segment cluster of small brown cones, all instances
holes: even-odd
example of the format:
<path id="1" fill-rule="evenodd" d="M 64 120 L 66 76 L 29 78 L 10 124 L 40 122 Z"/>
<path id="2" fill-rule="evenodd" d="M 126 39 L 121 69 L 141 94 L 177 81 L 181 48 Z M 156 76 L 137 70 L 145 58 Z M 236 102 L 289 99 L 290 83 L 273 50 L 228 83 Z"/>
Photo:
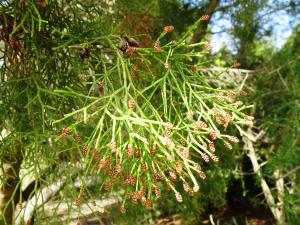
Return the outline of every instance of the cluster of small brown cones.
<path id="1" fill-rule="evenodd" d="M 151 141 L 151 134 L 141 132 L 132 137 L 126 139 L 129 135 L 125 134 L 120 136 L 118 132 L 112 135 L 114 138 L 104 143 L 105 147 L 104 154 L 98 154 L 100 150 L 86 146 L 80 143 L 84 142 L 77 133 L 74 137 L 75 141 L 80 145 L 82 153 L 89 160 L 88 156 L 92 156 L 94 160 L 89 161 L 95 164 L 96 172 L 103 172 L 105 177 L 103 187 L 105 191 L 110 191 L 114 188 L 124 187 L 126 190 L 126 197 L 120 209 L 120 213 L 126 213 L 126 201 L 132 201 L 135 205 L 139 203 L 149 209 L 151 208 L 155 197 L 159 198 L 163 193 L 163 186 L 165 186 L 174 192 L 175 198 L 178 202 L 182 202 L 186 195 L 178 188 L 178 183 L 182 184 L 183 188 L 190 196 L 199 191 L 201 186 L 198 182 L 202 182 L 207 176 L 204 171 L 206 163 L 212 162 L 215 163 L 219 161 L 218 150 L 219 143 L 223 144 L 227 150 L 233 149 L 233 143 L 238 143 L 239 139 L 237 137 L 224 134 L 222 130 L 227 128 L 234 118 L 234 114 L 230 111 L 224 112 L 221 106 L 217 110 L 205 112 L 200 114 L 198 108 L 193 112 L 193 107 L 189 108 L 184 122 L 189 127 L 192 138 L 180 137 L 181 124 L 174 126 L 166 122 L 156 121 L 154 126 L 157 126 L 158 135 Z M 135 96 L 129 96 L 128 92 L 123 105 L 128 117 L 140 116 L 143 106 L 141 99 Z M 238 92 L 221 90 L 213 93 L 211 99 L 220 101 L 223 105 L 237 98 Z M 159 55 L 158 52 L 164 51 L 166 47 L 160 45 L 159 38 L 154 44 L 154 54 Z M 165 59 L 163 66 L 167 69 L 173 70 L 176 66 L 172 60 Z M 174 30 L 174 26 L 165 26 L 163 36 Z M 132 64 L 132 71 L 138 71 L 142 70 L 141 64 Z M 207 42 L 200 44 L 205 50 L 210 51 L 212 46 Z M 191 147 L 190 141 L 195 135 L 195 144 L 199 140 L 199 145 Z M 205 15 L 200 18 L 201 22 L 209 20 L 209 16 Z M 141 50 L 134 47 L 129 47 L 128 51 L 133 52 Z M 68 128 L 62 130 L 62 135 L 65 136 L 69 134 Z M 193 72 L 197 72 L 197 66 L 187 67 Z M 81 197 L 76 198 L 76 205 L 81 205 Z M 145 137 L 146 141 L 142 144 L 138 141 Z M 99 82 L 99 88 L 105 88 L 103 83 Z M 213 107 L 209 105 L 205 108 Z"/>
<path id="2" fill-rule="evenodd" d="M 169 26 L 165 26 L 164 29 L 165 32 L 168 33 L 173 31 L 174 30 L 174 26 L 170 25 Z"/>

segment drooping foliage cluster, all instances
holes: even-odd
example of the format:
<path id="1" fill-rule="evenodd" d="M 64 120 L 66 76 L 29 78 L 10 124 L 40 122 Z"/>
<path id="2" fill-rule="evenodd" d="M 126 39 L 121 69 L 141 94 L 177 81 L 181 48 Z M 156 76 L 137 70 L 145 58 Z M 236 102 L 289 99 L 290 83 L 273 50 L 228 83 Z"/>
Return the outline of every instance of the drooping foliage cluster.
<path id="1" fill-rule="evenodd" d="M 8 134 L 1 148 L 1 163 L 11 165 L 12 174 L 17 174 L 24 170 L 28 169 L 36 181 L 35 191 L 59 178 L 62 174 L 70 181 L 77 177 L 81 178 L 82 184 L 79 190 L 74 186 L 73 196 L 78 190 L 76 197 L 76 205 L 80 207 L 83 193 L 99 196 L 102 189 L 109 191 L 115 186 L 122 187 L 122 194 L 121 212 L 125 211 L 126 202 L 130 200 L 135 204 L 139 199 L 142 204 L 151 209 L 152 195 L 159 197 L 161 188 L 166 186 L 170 188 L 178 202 L 182 202 L 182 189 L 191 195 L 199 191 L 199 177 L 205 180 L 206 176 L 200 164 L 206 163 L 211 160 L 217 162 L 224 152 L 215 151 L 215 141 L 232 150 L 232 143 L 236 143 L 240 140 L 226 131 L 233 125 L 241 131 L 244 124 L 251 123 L 252 118 L 246 116 L 244 112 L 248 107 L 236 100 L 241 93 L 230 90 L 223 90 L 211 84 L 210 78 L 197 73 L 197 69 L 205 67 L 203 60 L 211 46 L 205 42 L 189 44 L 185 41 L 199 25 L 207 20 L 208 16 L 201 17 L 179 39 L 170 41 L 164 39 L 175 29 L 172 25 L 164 27 L 154 42 L 151 37 L 141 46 L 116 28 L 122 29 L 117 16 L 110 18 L 116 26 L 102 26 L 108 23 L 110 10 L 109 5 L 103 9 L 92 1 L 79 2 L 33 1 L 13 1 L 3 5 L 1 11 L 1 39 L 3 46 L 3 64 L 1 68 L 1 106 L 2 126 Z M 11 194 L 4 202 L 4 212 L 14 211 L 17 203 L 23 204 L 22 192 L 23 188 L 22 177 L 16 176 L 13 188 L 8 182 L 5 190 Z M 96 194 L 89 191 L 85 183 L 91 175 L 101 176 L 102 181 Z M 143 35 L 150 32 L 135 30 Z M 194 51 L 185 51 L 192 47 Z M 3 183 L 8 181 L 4 176 Z"/>
<path id="2" fill-rule="evenodd" d="M 1 223 L 10 224 L 15 220 L 27 222 L 35 218 L 35 224 L 46 223 L 60 224 L 60 205 L 66 204 L 67 223 L 74 219 L 72 213 L 77 212 L 75 220 L 82 221 L 86 203 L 99 222 L 104 222 L 104 208 L 98 204 L 100 199 L 113 197 L 118 213 L 111 215 L 110 219 L 122 224 L 126 215 L 130 224 L 150 221 L 157 216 L 183 212 L 187 220 L 196 223 L 200 212 L 226 205 L 226 193 L 233 176 L 243 181 L 242 160 L 246 156 L 240 136 L 247 136 L 245 130 L 249 127 L 266 130 L 268 137 L 258 144 L 260 159 L 268 159 L 268 163 L 263 168 L 263 176 L 273 179 L 275 170 L 279 168 L 290 186 L 286 189 L 286 218 L 295 222 L 298 215 L 293 206 L 298 204 L 296 188 L 299 183 L 298 168 L 299 80 L 297 76 L 299 69 L 297 45 L 299 38 L 296 31 L 283 50 L 271 56 L 255 52 L 258 45 L 262 45 L 257 36 L 263 26 L 256 18 L 261 8 L 266 6 L 267 1 L 241 1 L 241 5 L 226 6 L 227 1 L 202 1 L 197 7 L 177 1 L 93 1 L 16 0 L 0 2 L 0 110 L 1 144 L 0 149 Z M 206 40 L 211 16 L 216 10 L 232 12 L 231 17 L 234 28 L 232 33 L 239 41 L 237 55 L 227 50 L 214 56 L 210 55 L 211 46 Z M 237 57 L 245 68 L 259 69 L 257 73 L 265 76 L 254 76 L 241 84 L 236 81 L 242 78 L 223 79 L 229 70 L 235 70 L 241 63 L 234 63 Z M 215 64 L 231 66 L 210 76 L 204 71 Z M 40 197 L 41 204 L 33 198 L 49 187 L 55 187 L 57 191 Z M 30 215 L 25 213 L 30 204 L 36 204 Z M 46 207 L 50 198 L 56 207 Z M 250 92 L 250 100 L 243 88 Z M 264 60 L 271 64 L 259 65 Z M 250 110 L 254 101 L 256 110 Z M 119 218 L 119 212 L 127 214 Z M 249 116 L 250 111 L 256 119 Z"/>

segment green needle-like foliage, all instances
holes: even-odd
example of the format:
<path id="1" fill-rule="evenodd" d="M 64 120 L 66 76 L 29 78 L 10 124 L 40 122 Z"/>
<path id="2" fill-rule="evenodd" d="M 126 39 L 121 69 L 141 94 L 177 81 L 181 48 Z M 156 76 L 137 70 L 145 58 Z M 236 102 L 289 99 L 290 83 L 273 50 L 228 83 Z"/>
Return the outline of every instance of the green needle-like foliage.
<path id="1" fill-rule="evenodd" d="M 46 186 L 58 179 L 66 178 L 70 184 L 75 177 L 80 177 L 83 182 L 78 195 L 71 194 L 71 201 L 80 206 L 84 192 L 93 198 L 94 192 L 90 191 L 86 182 L 91 175 L 101 176 L 102 181 L 96 192 L 115 190 L 122 194 L 121 212 L 124 212 L 127 202 L 140 203 L 150 209 L 153 196 L 159 197 L 161 188 L 167 186 L 173 192 L 177 201 L 182 202 L 182 189 L 191 195 L 199 190 L 199 177 L 205 179 L 206 175 L 201 166 L 209 161 L 218 162 L 220 151 L 232 149 L 232 143 L 236 143 L 240 140 L 228 132 L 231 126 L 243 134 L 242 126 L 253 122 L 244 112 L 251 106 L 244 106 L 242 102 L 237 100 L 244 92 L 219 89 L 217 79 L 200 74 L 197 70 L 206 66 L 205 56 L 210 46 L 204 42 L 187 45 L 186 40 L 206 17 L 199 19 L 179 40 L 164 43 L 165 39 L 174 28 L 167 25 L 152 46 L 143 48 L 136 46 L 125 36 L 119 36 L 118 25 L 113 28 L 107 25 L 111 19 L 106 10 L 90 1 L 13 1 L 2 6 L 0 15 L 3 62 L 1 69 L 1 124 L 8 134 L 2 141 L 0 156 L 4 174 L 1 179 L 8 196 L 3 205 L 3 221 L 9 224 L 9 218 L 17 203 L 22 203 L 22 181 L 18 175 L 21 168 L 31 168 L 34 179 L 41 186 Z M 11 173 L 5 172 L 4 165 L 9 165 L 13 168 Z M 225 148 L 215 150 L 216 142 L 223 144 Z M 31 196 L 39 189 L 36 185 Z M 14 177 L 12 183 L 8 176 Z"/>

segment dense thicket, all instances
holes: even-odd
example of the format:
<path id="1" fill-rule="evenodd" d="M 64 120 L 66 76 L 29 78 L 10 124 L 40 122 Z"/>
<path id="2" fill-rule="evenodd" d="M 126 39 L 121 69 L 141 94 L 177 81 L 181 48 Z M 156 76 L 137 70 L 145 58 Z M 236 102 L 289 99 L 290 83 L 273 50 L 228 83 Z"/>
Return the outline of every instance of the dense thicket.
<path id="1" fill-rule="evenodd" d="M 266 28 L 265 23 L 273 23 L 264 19 L 266 14 L 286 10 L 296 19 L 299 6 L 296 2 L 270 4 L 268 0 L 238 1 L 160 1 L 83 1 L 22 0 L 18 1 L 0 1 L 0 47 L 1 55 L 0 84 L 1 170 L 0 221 L 5 224 L 20 223 L 36 224 L 87 223 L 89 217 L 101 223 L 134 224 L 147 224 L 159 217 L 179 213 L 188 224 L 197 224 L 207 213 L 216 212 L 231 202 L 263 203 L 269 209 L 278 223 L 296 224 L 299 216 L 299 79 L 299 27 L 294 27 L 294 32 L 282 48 L 274 51 L 271 44 L 260 38 L 272 33 L 272 28 Z M 230 32 L 234 41 L 234 52 L 224 48 L 214 54 L 210 54 L 211 24 L 218 24 L 218 18 L 213 16 L 227 17 L 233 26 Z M 105 205 L 113 205 L 113 209 L 108 209 Z M 264 197 L 257 197 L 261 190 Z"/>

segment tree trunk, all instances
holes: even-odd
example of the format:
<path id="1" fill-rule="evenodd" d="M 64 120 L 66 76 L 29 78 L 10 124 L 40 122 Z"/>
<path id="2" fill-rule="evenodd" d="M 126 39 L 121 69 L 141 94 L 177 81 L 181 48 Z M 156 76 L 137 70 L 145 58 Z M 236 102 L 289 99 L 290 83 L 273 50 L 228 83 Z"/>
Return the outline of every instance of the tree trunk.
<path id="1" fill-rule="evenodd" d="M 281 225 L 281 224 L 285 224 L 285 220 L 284 205 L 284 180 L 280 170 L 275 168 L 274 175 L 276 182 L 276 186 L 278 198 L 278 204 L 277 202 L 278 210 L 278 223 Z"/>
<path id="2" fill-rule="evenodd" d="M 245 145 L 245 149 L 250 160 L 253 168 L 254 173 L 259 177 L 260 181 L 260 185 L 264 195 L 266 202 L 278 224 L 282 225 L 286 224 L 285 221 L 283 207 L 283 202 L 284 186 L 283 179 L 280 174 L 277 170 L 275 180 L 276 178 L 276 187 L 279 199 L 278 204 L 276 204 L 276 202 L 273 196 L 270 188 L 268 184 L 264 178 L 260 167 L 253 143 L 253 141 L 246 137 L 243 138 Z M 253 136 L 253 132 L 250 126 L 247 131 L 248 136 Z"/>
<path id="3" fill-rule="evenodd" d="M 220 0 L 211 0 L 206 4 L 205 8 L 205 12 L 204 14 L 209 16 L 209 20 L 202 23 L 201 23 L 200 27 L 194 34 L 191 40 L 191 44 L 193 43 L 197 43 L 201 41 L 205 35 L 207 31 L 207 28 L 212 16 L 220 2 Z M 199 16 L 201 16 L 200 14 Z"/>

